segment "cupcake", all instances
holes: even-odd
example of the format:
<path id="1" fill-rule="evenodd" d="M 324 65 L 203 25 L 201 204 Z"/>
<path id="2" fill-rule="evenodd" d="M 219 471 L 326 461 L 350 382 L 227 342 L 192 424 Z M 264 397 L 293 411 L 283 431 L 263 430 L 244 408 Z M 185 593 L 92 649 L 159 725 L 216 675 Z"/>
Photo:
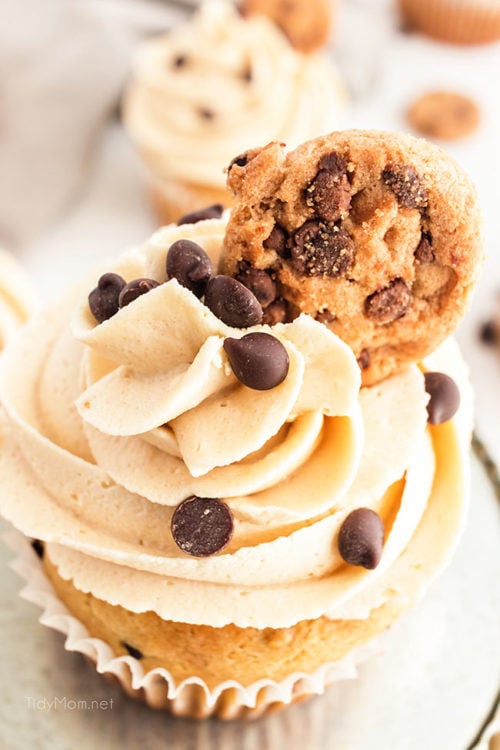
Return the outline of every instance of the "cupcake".
<path id="1" fill-rule="evenodd" d="M 220 273 L 240 251 L 241 209 L 272 184 L 280 201 L 287 195 L 295 218 L 300 210 L 286 176 L 292 175 L 312 222 L 321 220 L 327 193 L 332 206 L 343 205 L 336 235 L 348 227 L 363 255 L 363 240 L 354 223 L 375 241 L 397 227 L 400 246 L 390 250 L 404 267 L 417 222 L 424 221 L 434 255 L 427 270 L 445 261 L 446 231 L 436 229 L 437 213 L 444 228 L 449 212 L 472 210 L 467 222 L 455 222 L 455 241 L 475 264 L 469 266 L 455 253 L 456 285 L 471 287 L 481 252 L 474 191 L 456 166 L 457 187 L 452 190 L 443 178 L 450 163 L 437 148 L 401 136 L 355 132 L 319 139 L 285 157 L 273 148 L 251 151 L 229 180 L 236 193 L 234 215 L 161 228 L 144 246 L 127 252 L 31 322 L 5 354 L 0 374 L 5 449 L 0 458 L 0 512 L 25 536 L 35 538 L 46 576 L 53 586 L 51 604 L 71 646 L 93 658 L 100 672 L 113 673 L 129 694 L 180 716 L 234 718 L 260 715 L 322 691 L 329 683 L 354 672 L 382 634 L 405 611 L 414 606 L 453 553 L 463 527 L 467 502 L 468 454 L 471 426 L 471 395 L 465 366 L 452 339 L 438 345 L 435 331 L 421 359 L 392 359 L 389 373 L 374 355 L 377 381 L 363 386 L 359 358 L 327 321 L 301 312 L 288 301 L 275 252 L 275 267 L 258 268 L 245 259 L 234 275 Z M 422 155 L 402 181 L 376 173 L 380 154 L 409 161 L 413 151 Z M 446 301 L 435 293 L 426 326 L 414 335 L 428 337 Z M 314 202 L 305 186 L 311 164 L 330 174 L 315 184 Z M 350 204 L 362 190 L 380 224 Z M 350 202 L 340 173 L 349 143 Z M 377 331 L 363 343 L 368 351 L 376 353 Z M 397 296 L 394 288 L 378 306 L 386 309 Z M 404 165 L 389 161 L 383 165 L 393 173 Z M 335 254 L 322 237 L 321 252 Z M 407 205 L 425 200 L 425 210 Z M 308 247 L 316 240 L 310 223 Z M 282 215 L 282 232 L 292 229 Z M 411 294 L 422 293 L 416 279 Z M 402 331 L 394 327 L 396 348 Z M 325 286 L 333 278 L 323 271 Z"/>
<path id="2" fill-rule="evenodd" d="M 29 279 L 14 257 L 4 250 L 0 250 L 0 353 L 14 333 L 28 318 L 35 308 L 36 295 Z"/>
<path id="3" fill-rule="evenodd" d="M 146 166 L 150 195 L 161 222 L 176 221 L 182 215 L 210 204 L 230 206 L 231 197 L 225 186 L 225 170 L 231 159 L 251 143 L 278 140 L 293 145 L 337 127 L 344 97 L 338 74 L 325 51 L 302 52 L 294 48 L 286 36 L 272 20 L 249 9 L 242 16 L 232 4 L 224 0 L 206 1 L 185 25 L 163 36 L 147 42 L 139 49 L 135 62 L 132 79 L 124 98 L 123 111 L 124 123 Z"/>
<path id="4" fill-rule="evenodd" d="M 399 0 L 399 6 L 402 16 L 408 23 L 429 36 L 448 42 L 459 44 L 479 44 L 491 42 L 500 39 L 500 8 L 497 0 Z"/>

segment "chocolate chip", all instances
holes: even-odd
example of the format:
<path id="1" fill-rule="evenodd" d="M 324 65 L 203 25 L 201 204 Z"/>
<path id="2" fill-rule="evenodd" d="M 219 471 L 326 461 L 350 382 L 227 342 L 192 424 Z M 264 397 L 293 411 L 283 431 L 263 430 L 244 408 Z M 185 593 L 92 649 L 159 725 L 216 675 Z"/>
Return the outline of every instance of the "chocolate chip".
<path id="1" fill-rule="evenodd" d="M 248 156 L 245 154 L 243 154 L 238 156 L 231 160 L 231 161 L 228 168 L 228 172 L 230 171 L 233 166 L 245 167 L 248 163 Z"/>
<path id="2" fill-rule="evenodd" d="M 97 287 L 90 292 L 88 299 L 90 309 L 96 320 L 100 323 L 112 317 L 119 310 L 119 296 L 126 283 L 122 277 L 114 273 L 106 273 L 99 278 Z"/>
<path id="3" fill-rule="evenodd" d="M 488 345 L 494 345 L 498 343 L 499 337 L 499 333 L 497 325 L 493 319 L 484 323 L 481 327 L 479 332 L 480 340 L 484 343 Z"/>
<path id="4" fill-rule="evenodd" d="M 223 549 L 231 539 L 233 532 L 233 518 L 229 507 L 219 499 L 191 496 L 182 502 L 174 511 L 171 523 L 171 530 L 175 542 L 183 552 L 198 557 L 204 557 L 212 555 Z"/>
<path id="5" fill-rule="evenodd" d="M 144 278 L 138 278 L 127 283 L 120 292 L 119 299 L 119 307 L 121 308 L 128 305 L 140 296 L 144 295 L 155 287 L 160 286 L 158 282 L 152 279 Z"/>
<path id="6" fill-rule="evenodd" d="M 251 267 L 245 267 L 237 274 L 236 279 L 242 283 L 246 287 L 251 290 L 263 308 L 266 308 L 276 298 L 277 292 L 276 284 L 270 275 L 266 270 L 258 269 Z"/>
<path id="7" fill-rule="evenodd" d="M 177 225 L 194 224 L 200 221 L 210 219 L 216 219 L 221 218 L 224 208 L 221 204 L 213 204 L 206 207 L 186 214 L 177 221 Z"/>
<path id="8" fill-rule="evenodd" d="M 427 193 L 415 169 L 409 165 L 389 165 L 382 173 L 382 178 L 385 183 L 394 193 L 400 206 L 405 207 L 423 209 L 427 204 Z"/>
<path id="9" fill-rule="evenodd" d="M 190 290 L 200 299 L 205 292 L 208 281 L 212 274 L 212 265 L 210 259 L 202 247 L 190 240 L 182 239 L 173 243 L 168 250 L 166 262 L 166 271 L 169 279 L 174 278 L 183 286 Z"/>
<path id="10" fill-rule="evenodd" d="M 38 557 L 38 558 L 43 559 L 44 555 L 44 545 L 42 541 L 38 539 L 32 539 L 31 541 L 31 545 L 33 549 Z"/>
<path id="11" fill-rule="evenodd" d="M 371 357 L 368 349 L 363 348 L 358 356 L 357 361 L 359 366 L 362 370 L 366 369 L 370 366 L 371 362 Z"/>
<path id="12" fill-rule="evenodd" d="M 333 278 L 341 276 L 351 267 L 354 260 L 355 250 L 354 242 L 346 230 L 331 224 L 315 221 L 307 221 L 303 226 L 296 230 L 289 244 L 294 267 L 301 273 L 310 276 L 326 275 Z"/>
<path id="13" fill-rule="evenodd" d="M 139 660 L 143 658 L 143 653 L 138 649 L 128 643 L 124 641 L 121 641 L 121 642 L 123 646 L 128 652 L 131 656 Z"/>
<path id="14" fill-rule="evenodd" d="M 241 74 L 241 79 L 247 83 L 250 83 L 253 79 L 253 72 L 250 66 L 249 66 L 243 70 Z"/>
<path id="15" fill-rule="evenodd" d="M 453 417 L 460 405 L 460 393 L 458 387 L 453 379 L 444 373 L 438 372 L 427 372 L 424 374 L 425 382 L 425 390 L 431 396 L 427 405 L 428 418 L 428 422 L 433 425 L 444 423 Z"/>
<path id="16" fill-rule="evenodd" d="M 315 320 L 325 325 L 331 324 L 337 317 L 332 313 L 327 308 L 317 311 L 315 316 Z"/>
<path id="17" fill-rule="evenodd" d="M 380 561 L 383 547 L 384 531 L 384 525 L 380 516 L 372 510 L 367 508 L 358 508 L 348 515 L 341 526 L 338 538 L 338 546 L 340 554 L 346 563 L 353 565 L 360 566 L 370 569 L 376 568 Z"/>
<path id="18" fill-rule="evenodd" d="M 367 297 L 365 304 L 365 314 L 379 324 L 387 324 L 405 315 L 411 304 L 411 293 L 405 281 L 400 278 L 396 278 L 386 287 L 378 291 Z"/>
<path id="19" fill-rule="evenodd" d="M 270 326 L 287 321 L 289 316 L 289 311 L 287 301 L 281 298 L 276 298 L 269 306 L 265 308 L 262 323 Z"/>
<path id="20" fill-rule="evenodd" d="M 347 173 L 347 164 L 344 158 L 336 152 L 331 152 L 320 159 L 318 173 L 305 189 L 306 195 L 306 204 L 313 209 L 318 216 L 325 221 L 334 222 L 345 216 L 348 212 L 351 200 L 351 188 Z"/>
<path id="21" fill-rule="evenodd" d="M 207 121 L 211 121 L 215 119 L 215 113 L 212 109 L 202 107 L 198 109 L 198 113 L 201 118 Z"/>
<path id="22" fill-rule="evenodd" d="M 180 54 L 175 56 L 172 62 L 172 66 L 175 68 L 181 68 L 185 66 L 187 62 L 187 58 L 186 55 L 185 55 Z"/>
<path id="23" fill-rule="evenodd" d="M 220 319 L 227 325 L 238 328 L 245 328 L 260 323 L 263 315 L 262 308 L 254 294 L 236 279 L 222 274 L 211 278 L 207 284 L 204 301 L 206 306 Z"/>
<path id="24" fill-rule="evenodd" d="M 287 258 L 290 257 L 290 253 L 287 247 L 287 234 L 283 228 L 276 223 L 269 236 L 263 243 L 263 248 L 276 251 L 279 256 L 283 258 Z"/>
<path id="25" fill-rule="evenodd" d="M 223 345 L 234 373 L 240 382 L 250 388 L 257 390 L 268 390 L 277 386 L 286 378 L 289 368 L 289 358 L 285 347 L 275 336 L 262 332 L 254 332 L 246 335 L 239 339 L 227 337 Z"/>
<path id="26" fill-rule="evenodd" d="M 432 246 L 432 240 L 431 235 L 423 233 L 420 241 L 414 253 L 415 259 L 421 263 L 429 264 L 435 262 L 435 255 Z"/>

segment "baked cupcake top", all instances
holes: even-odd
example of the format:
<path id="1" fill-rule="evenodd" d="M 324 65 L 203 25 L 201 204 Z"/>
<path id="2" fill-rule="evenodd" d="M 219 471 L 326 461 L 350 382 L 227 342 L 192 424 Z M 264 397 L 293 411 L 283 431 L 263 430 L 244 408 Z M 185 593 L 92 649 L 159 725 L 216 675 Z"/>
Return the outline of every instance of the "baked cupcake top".
<path id="1" fill-rule="evenodd" d="M 225 187 L 224 169 L 232 157 L 252 143 L 276 139 L 292 145 L 337 127 L 344 97 L 337 73 L 326 53 L 317 52 L 306 55 L 295 50 L 281 31 L 269 18 L 261 15 L 241 16 L 232 4 L 223 0 L 213 0 L 204 3 L 185 25 L 144 45 L 137 54 L 132 79 L 124 100 L 124 121 L 133 139 L 155 173 L 192 184 Z"/>

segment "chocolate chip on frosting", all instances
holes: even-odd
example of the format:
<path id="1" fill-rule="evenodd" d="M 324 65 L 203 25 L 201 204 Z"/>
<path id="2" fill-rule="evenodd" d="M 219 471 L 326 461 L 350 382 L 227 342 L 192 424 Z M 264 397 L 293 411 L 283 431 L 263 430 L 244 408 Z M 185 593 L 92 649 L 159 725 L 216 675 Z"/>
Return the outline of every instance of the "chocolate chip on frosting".
<path id="1" fill-rule="evenodd" d="M 403 207 L 423 209 L 427 204 L 427 193 L 415 169 L 411 165 L 392 164 L 382 171 L 382 178 L 385 183 L 393 192 L 400 206 Z"/>
<path id="2" fill-rule="evenodd" d="M 204 557 L 212 555 L 223 549 L 231 539 L 233 532 L 233 518 L 229 507 L 219 499 L 191 496 L 178 505 L 173 514 L 171 522 L 171 529 L 173 538 L 178 547 L 184 552 L 196 557 Z"/>
<path id="3" fill-rule="evenodd" d="M 289 243 L 294 267 L 300 272 L 310 276 L 318 276 L 323 275 L 333 278 L 343 275 L 351 266 L 354 261 L 355 249 L 354 242 L 346 230 L 335 225 L 317 221 L 310 220 L 297 229 Z"/>
<path id="4" fill-rule="evenodd" d="M 277 289 L 276 284 L 269 272 L 265 270 L 254 268 L 250 266 L 242 267 L 236 277 L 236 279 L 249 289 L 251 290 L 263 308 L 265 308 L 274 301 L 277 295 Z"/>
<path id="5" fill-rule="evenodd" d="M 182 54 L 177 54 L 174 58 L 172 62 L 173 67 L 178 69 L 184 67 L 187 63 L 187 59 L 186 55 Z"/>
<path id="6" fill-rule="evenodd" d="M 31 542 L 31 546 L 36 554 L 38 558 L 43 559 L 44 555 L 44 545 L 42 541 L 38 539 L 32 539 Z"/>
<path id="7" fill-rule="evenodd" d="M 334 222 L 345 216 L 348 212 L 351 200 L 351 188 L 347 172 L 347 163 L 343 156 L 336 152 L 332 152 L 322 157 L 319 163 L 317 174 L 305 189 L 306 197 L 306 204 L 315 210 L 315 214 L 325 221 Z"/>
<path id="8" fill-rule="evenodd" d="M 200 221 L 210 219 L 217 219 L 221 217 L 224 209 L 222 204 L 213 204 L 203 208 L 184 215 L 177 221 L 177 225 L 192 224 L 197 223 Z"/>
<path id="9" fill-rule="evenodd" d="M 248 288 L 232 277 L 219 275 L 211 278 L 207 284 L 204 301 L 206 306 L 220 319 L 229 326 L 240 328 L 245 328 L 260 323 L 263 315 L 262 307 L 256 297 Z"/>
<path id="10" fill-rule="evenodd" d="M 122 277 L 114 273 L 106 273 L 99 278 L 97 287 L 90 292 L 88 299 L 90 309 L 96 320 L 101 323 L 110 318 L 119 310 L 119 296 L 126 283 Z"/>
<path id="11" fill-rule="evenodd" d="M 193 241 L 185 239 L 180 239 L 173 243 L 168 250 L 166 262 L 166 271 L 169 279 L 174 278 L 183 286 L 190 290 L 198 297 L 202 297 L 205 292 L 208 281 L 211 277 L 212 273 L 212 264 L 209 257 L 202 247 Z"/>
<path id="12" fill-rule="evenodd" d="M 358 508 L 350 513 L 345 519 L 340 529 L 338 539 L 338 547 L 340 554 L 346 563 L 371 569 L 376 568 L 380 561 L 383 547 L 384 531 L 384 525 L 380 516 L 373 510 L 366 508 Z"/>
<path id="13" fill-rule="evenodd" d="M 157 281 L 147 278 L 138 278 L 127 283 L 120 292 L 119 299 L 119 307 L 121 308 L 129 304 L 139 297 L 150 291 L 160 285 Z"/>
<path id="14" fill-rule="evenodd" d="M 201 119 L 208 121 L 212 121 L 214 120 L 216 115 L 215 114 L 214 110 L 211 109 L 207 107 L 201 107 L 198 109 L 198 113 Z"/>
<path id="15" fill-rule="evenodd" d="M 399 277 L 391 281 L 389 285 L 367 297 L 365 304 L 365 314 L 375 322 L 379 324 L 387 324 L 403 316 L 408 310 L 412 302 L 411 292 L 405 281 Z"/>
<path id="16" fill-rule="evenodd" d="M 223 345 L 234 373 L 240 382 L 250 388 L 257 390 L 269 390 L 277 386 L 286 378 L 289 368 L 289 358 L 285 347 L 275 336 L 262 332 L 254 332 L 246 335 L 239 339 L 229 337 L 225 339 Z"/>
<path id="17" fill-rule="evenodd" d="M 460 404 L 460 393 L 458 387 L 453 379 L 444 373 L 440 372 L 427 372 L 424 374 L 425 382 L 425 388 L 430 397 L 427 407 L 428 417 L 428 422 L 433 425 L 441 424 L 452 418 L 458 409 Z"/>

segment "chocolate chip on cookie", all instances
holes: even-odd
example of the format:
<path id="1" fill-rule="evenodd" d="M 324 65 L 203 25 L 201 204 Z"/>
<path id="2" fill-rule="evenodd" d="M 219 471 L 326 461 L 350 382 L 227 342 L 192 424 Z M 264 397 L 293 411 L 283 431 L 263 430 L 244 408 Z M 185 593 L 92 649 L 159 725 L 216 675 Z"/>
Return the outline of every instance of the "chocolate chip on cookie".
<path id="1" fill-rule="evenodd" d="M 121 641 L 122 645 L 126 650 L 130 656 L 134 658 L 139 660 L 143 658 L 143 653 L 137 648 L 125 641 Z"/>
<path id="2" fill-rule="evenodd" d="M 285 230 L 277 224 L 275 224 L 272 229 L 271 233 L 269 235 L 263 242 L 263 248 L 270 250 L 274 250 L 281 257 L 285 258 L 290 256 L 287 244 L 288 238 Z"/>
<path id="3" fill-rule="evenodd" d="M 250 290 L 255 296 L 263 308 L 268 307 L 275 299 L 277 295 L 277 290 L 275 282 L 269 272 L 265 270 L 253 268 L 247 264 L 242 267 L 237 275 L 236 279 Z"/>
<path id="4" fill-rule="evenodd" d="M 341 155 L 334 151 L 326 155 L 320 160 L 317 174 L 305 189 L 306 195 L 306 204 L 313 209 L 318 217 L 328 222 L 334 222 L 344 217 L 348 212 L 351 200 L 351 187 L 348 177 L 346 160 Z"/>
<path id="5" fill-rule="evenodd" d="M 420 241 L 415 251 L 414 255 L 415 259 L 421 263 L 425 263 L 426 264 L 435 262 L 435 256 L 432 247 L 432 239 L 429 234 L 423 233 Z"/>
<path id="6" fill-rule="evenodd" d="M 365 309 L 366 315 L 380 324 L 385 324 L 390 323 L 405 315 L 411 304 L 412 298 L 410 289 L 403 279 L 397 278 L 384 288 L 375 292 L 367 297 L 365 305 Z"/>
<path id="7" fill-rule="evenodd" d="M 315 276 L 326 275 L 333 278 L 343 275 L 351 266 L 354 260 L 355 248 L 354 242 L 346 230 L 333 224 L 312 220 L 306 222 L 295 231 L 289 243 L 290 250 L 294 268 L 309 276 Z"/>
<path id="8" fill-rule="evenodd" d="M 279 323 L 288 322 L 290 317 L 288 302 L 282 298 L 277 298 L 268 306 L 264 310 L 262 322 L 264 324 L 272 326 Z"/>
<path id="9" fill-rule="evenodd" d="M 400 207 L 424 209 L 427 204 L 427 193 L 415 169 L 411 165 L 392 164 L 383 170 L 382 174 L 382 178 L 385 184 L 392 190 L 396 197 Z"/>

